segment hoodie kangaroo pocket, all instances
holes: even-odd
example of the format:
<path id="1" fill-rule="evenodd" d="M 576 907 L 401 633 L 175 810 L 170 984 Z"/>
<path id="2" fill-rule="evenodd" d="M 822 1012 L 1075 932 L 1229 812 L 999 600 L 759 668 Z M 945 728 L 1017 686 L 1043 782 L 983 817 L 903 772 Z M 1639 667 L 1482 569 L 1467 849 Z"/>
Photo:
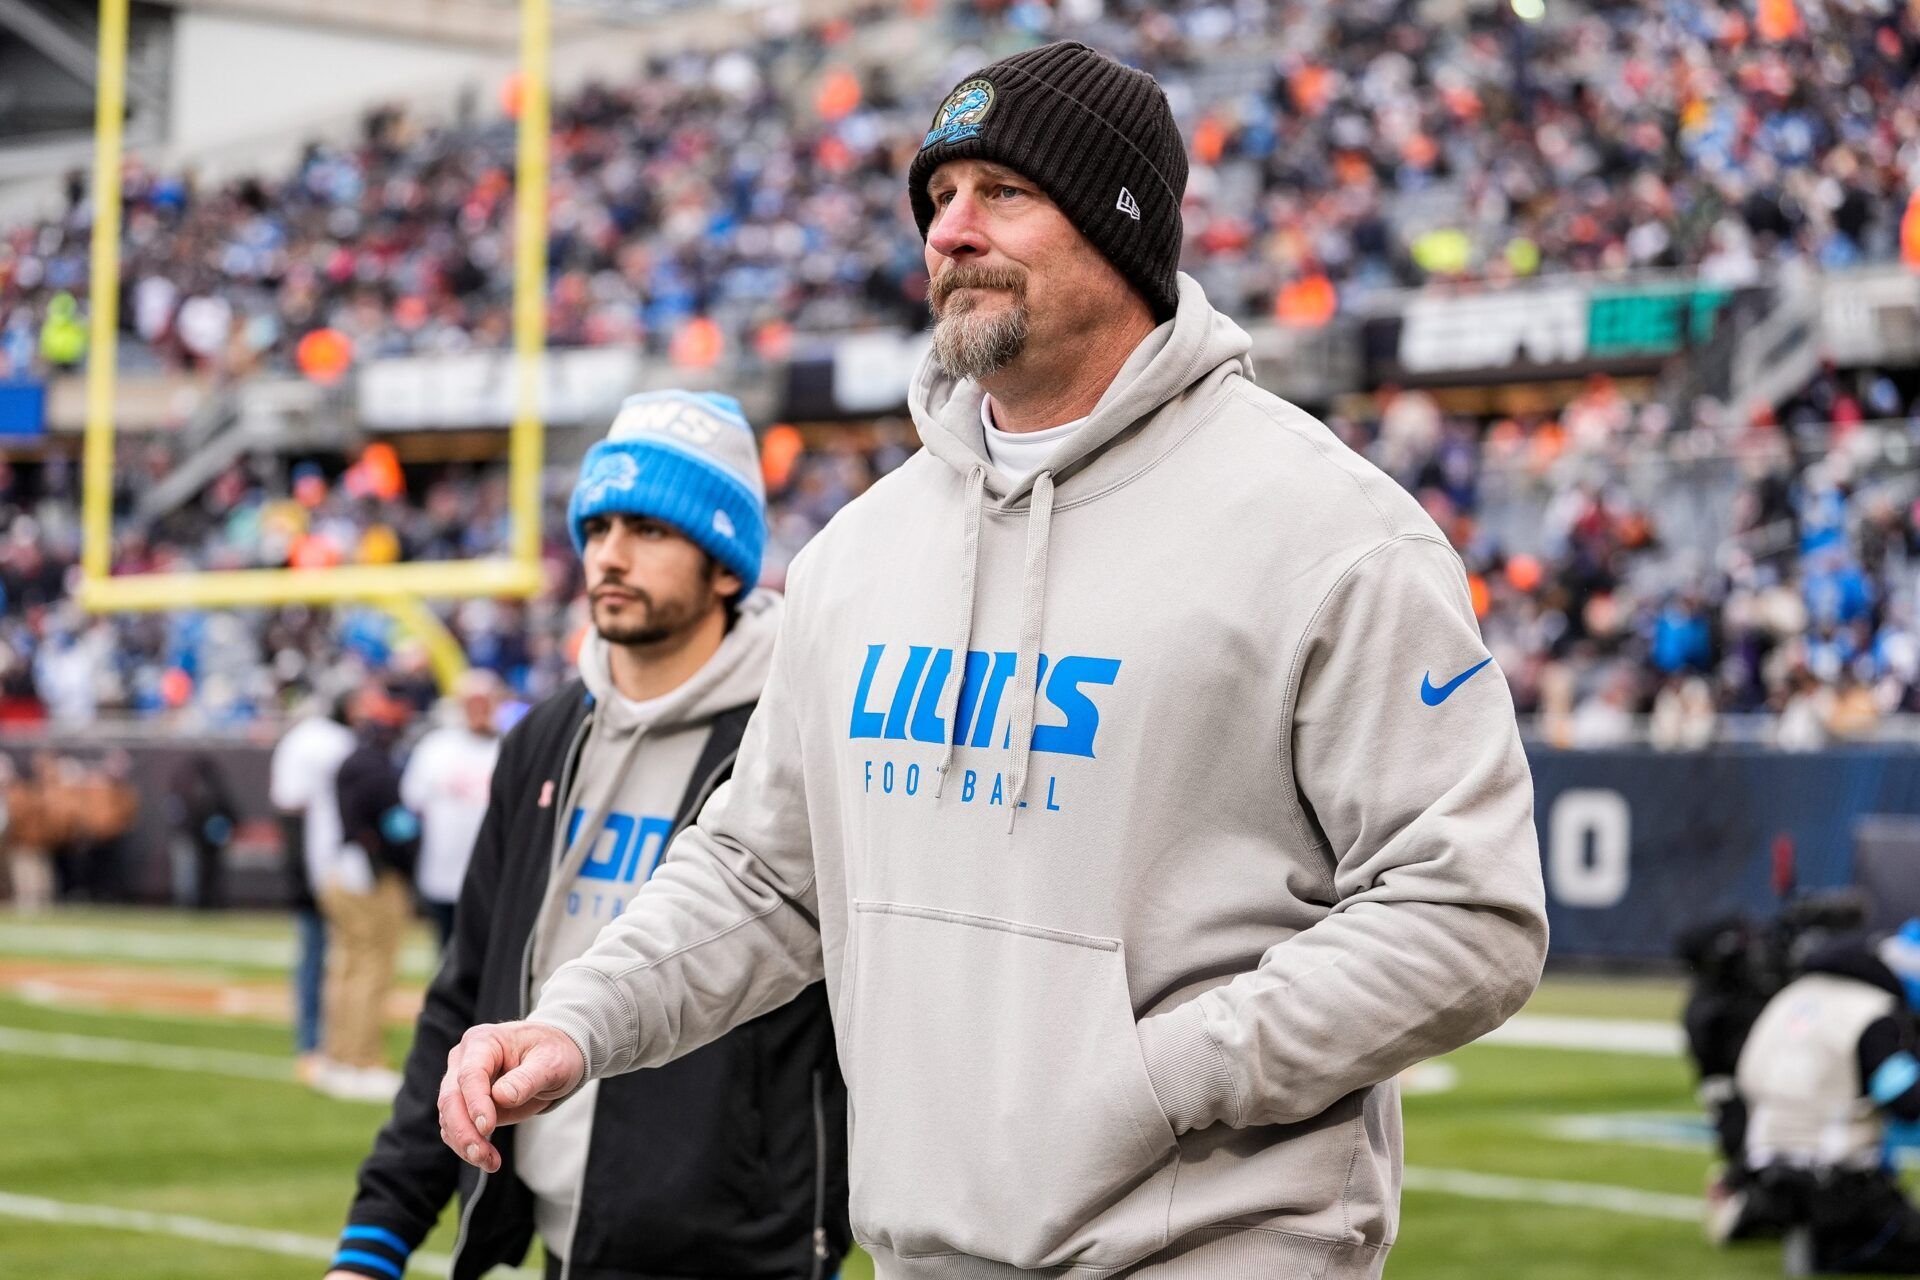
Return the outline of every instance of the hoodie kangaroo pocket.
<path id="1" fill-rule="evenodd" d="M 851 1144 L 851 1217 L 860 1236 L 906 1257 L 960 1252 L 1028 1268 L 1066 1264 L 1124 1266 L 1165 1245 L 1176 1142 L 1145 1074 L 1119 941 L 910 906 L 856 901 L 852 1050 L 857 1084 Z"/>

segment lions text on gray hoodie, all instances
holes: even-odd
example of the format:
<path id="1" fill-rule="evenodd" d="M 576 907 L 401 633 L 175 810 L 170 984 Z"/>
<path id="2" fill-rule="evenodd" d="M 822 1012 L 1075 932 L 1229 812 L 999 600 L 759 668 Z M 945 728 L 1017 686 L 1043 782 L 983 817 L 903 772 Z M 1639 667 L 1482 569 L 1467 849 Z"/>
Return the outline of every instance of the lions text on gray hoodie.
<path id="1" fill-rule="evenodd" d="M 582 954 L 656 870 L 716 715 L 756 702 L 764 685 L 779 625 L 780 597 L 759 591 L 742 602 L 739 617 L 709 661 L 680 687 L 647 702 L 631 702 L 612 685 L 608 644 L 590 630 L 581 650 L 578 669 L 594 700 L 586 736 L 566 783 L 551 856 L 554 869 L 531 943 L 530 980 L 535 991 L 561 964 Z M 535 1195 L 535 1223 L 551 1254 L 570 1255 L 573 1216 L 586 1167 L 597 1089 L 591 1084 L 563 1106 L 528 1121 L 516 1138 L 516 1170 Z"/>
<path id="2" fill-rule="evenodd" d="M 1091 415 L 1037 474 L 1009 484 L 984 457 L 978 387 L 920 369 L 911 403 L 926 449 L 841 512 L 795 562 L 774 668 L 732 776 L 616 925 L 550 982 L 534 1015 L 576 1039 L 594 1076 L 668 1061 L 826 977 L 849 1090 L 852 1223 L 885 1277 L 1103 1276 L 1133 1266 L 1161 1278 L 1377 1275 L 1396 1230 L 1401 1154 L 1396 1072 L 1498 1026 L 1534 989 L 1547 943 L 1530 782 L 1507 688 L 1481 644 L 1461 563 L 1416 502 L 1307 415 L 1253 385 L 1246 337 L 1183 276 L 1179 312 L 1136 349 Z"/>

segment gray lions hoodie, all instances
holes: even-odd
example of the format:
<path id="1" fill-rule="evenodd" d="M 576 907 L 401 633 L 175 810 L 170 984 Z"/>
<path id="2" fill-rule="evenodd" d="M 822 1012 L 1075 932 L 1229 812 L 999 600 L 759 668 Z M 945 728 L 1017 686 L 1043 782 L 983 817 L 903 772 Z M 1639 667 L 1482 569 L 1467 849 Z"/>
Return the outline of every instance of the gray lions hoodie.
<path id="1" fill-rule="evenodd" d="M 1460 561 L 1413 499 L 1305 414 L 1250 381 L 1247 338 L 1183 275 L 1178 313 L 1140 344 L 1088 419 L 1035 475 L 1009 483 L 985 459 L 978 388 L 921 367 L 910 398 L 925 449 L 842 511 L 795 561 L 768 689 L 750 724 L 735 773 L 595 947 L 553 976 L 533 1016 L 576 1039 L 594 1076 L 663 1063 L 826 977 L 850 1096 L 851 1219 L 885 1279 L 1144 1274 L 1176 1280 L 1376 1276 L 1396 1230 L 1402 1159 L 1396 1072 L 1485 1034 L 1520 1006 L 1536 985 L 1547 941 L 1529 776 L 1506 683 L 1482 646 Z"/>

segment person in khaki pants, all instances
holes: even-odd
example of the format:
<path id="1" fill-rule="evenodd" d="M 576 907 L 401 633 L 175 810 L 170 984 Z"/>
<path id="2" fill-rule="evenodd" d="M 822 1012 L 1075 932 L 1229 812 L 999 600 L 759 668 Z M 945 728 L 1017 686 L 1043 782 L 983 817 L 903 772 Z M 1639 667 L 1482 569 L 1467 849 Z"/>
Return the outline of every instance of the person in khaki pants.
<path id="1" fill-rule="evenodd" d="M 377 683 L 369 683 L 354 696 L 348 716 L 360 742 L 339 768 L 335 786 L 345 844 L 333 876 L 317 895 L 331 932 L 324 1019 L 326 1065 L 317 1074 L 315 1087 L 336 1097 L 391 1099 L 401 1079 L 383 1063 L 382 1012 L 395 975 L 399 950 L 412 916 L 411 880 L 419 844 L 419 821 L 399 800 L 400 771 L 393 759 L 393 745 L 408 716 L 407 708 Z"/>

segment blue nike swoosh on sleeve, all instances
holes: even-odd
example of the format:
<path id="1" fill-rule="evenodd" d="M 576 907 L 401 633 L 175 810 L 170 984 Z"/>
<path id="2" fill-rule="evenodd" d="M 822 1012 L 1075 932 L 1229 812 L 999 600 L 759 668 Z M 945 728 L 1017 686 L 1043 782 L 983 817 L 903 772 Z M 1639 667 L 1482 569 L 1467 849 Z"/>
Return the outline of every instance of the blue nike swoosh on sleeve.
<path id="1" fill-rule="evenodd" d="M 1453 692 L 1474 675 L 1493 661 L 1491 656 L 1437 688 L 1431 683 L 1430 672 L 1424 674 L 1420 693 L 1422 701 L 1428 706 L 1437 706 L 1444 702 Z"/>

